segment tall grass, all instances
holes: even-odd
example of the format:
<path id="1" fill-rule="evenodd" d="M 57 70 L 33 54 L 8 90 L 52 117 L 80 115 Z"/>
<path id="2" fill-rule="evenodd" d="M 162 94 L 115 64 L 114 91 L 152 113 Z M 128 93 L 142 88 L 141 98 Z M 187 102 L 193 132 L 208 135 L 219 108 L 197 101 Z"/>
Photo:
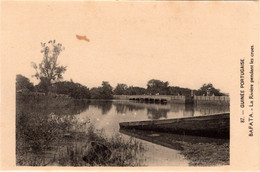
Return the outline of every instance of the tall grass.
<path id="1" fill-rule="evenodd" d="M 189 165 L 194 166 L 214 166 L 229 165 L 230 159 L 229 146 L 230 146 L 229 142 L 221 143 L 223 144 L 211 143 L 188 143 L 182 142 L 184 150 L 180 152 L 183 154 L 185 158 L 189 160 Z"/>
<path id="2" fill-rule="evenodd" d="M 22 166 L 137 166 L 142 165 L 142 153 L 144 150 L 142 144 L 134 139 L 125 140 L 118 134 L 109 138 L 105 136 L 104 131 L 95 129 L 90 123 L 78 121 L 74 116 L 77 114 L 88 108 L 89 104 L 84 101 L 74 101 L 71 99 L 57 100 L 48 96 L 39 98 L 38 101 L 33 101 L 25 97 L 18 97 L 16 107 L 16 164 Z M 111 157 L 105 161 L 99 161 L 87 162 L 83 161 L 83 157 L 86 152 L 86 146 L 91 141 L 93 141 L 101 143 L 107 146 L 112 152 Z"/>

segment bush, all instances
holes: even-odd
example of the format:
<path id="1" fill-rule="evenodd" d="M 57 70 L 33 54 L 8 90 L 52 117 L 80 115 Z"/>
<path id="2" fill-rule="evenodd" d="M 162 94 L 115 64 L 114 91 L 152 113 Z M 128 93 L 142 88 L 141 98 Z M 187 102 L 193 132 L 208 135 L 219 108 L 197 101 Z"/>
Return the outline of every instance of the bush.
<path id="1" fill-rule="evenodd" d="M 38 103 L 31 101 L 25 102 L 20 99 L 17 100 L 16 111 L 16 164 L 24 166 L 45 166 L 49 165 L 62 166 L 137 166 L 142 164 L 142 160 L 138 155 L 144 150 L 142 144 L 134 139 L 124 140 L 121 135 L 115 135 L 110 138 L 107 138 L 102 130 L 96 130 L 94 126 L 87 121 L 81 122 L 76 119 L 75 115 L 81 112 L 89 106 L 88 102 L 84 101 L 57 101 L 47 96 L 46 98 L 40 99 Z M 92 141 L 99 142 L 107 146 L 112 152 L 111 158 L 107 161 L 100 161 L 94 160 L 90 163 L 84 162 L 83 160 L 86 145 Z"/>

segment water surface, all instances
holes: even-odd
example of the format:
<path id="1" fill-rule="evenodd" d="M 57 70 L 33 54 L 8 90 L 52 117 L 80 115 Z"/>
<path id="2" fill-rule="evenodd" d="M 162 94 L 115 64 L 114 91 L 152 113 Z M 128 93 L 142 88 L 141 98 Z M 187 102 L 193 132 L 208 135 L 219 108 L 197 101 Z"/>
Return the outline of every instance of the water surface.
<path id="1" fill-rule="evenodd" d="M 219 106 L 199 105 L 195 106 L 180 104 L 174 104 L 170 103 L 164 104 L 153 104 L 141 103 L 129 101 L 120 101 L 117 100 L 113 101 L 92 101 L 88 102 L 88 106 L 85 111 L 82 112 L 76 117 L 82 121 L 86 120 L 90 120 L 94 124 L 96 128 L 100 129 L 104 129 L 107 134 L 109 135 L 113 133 L 119 132 L 119 123 L 124 122 L 150 120 L 167 119 L 187 117 L 198 116 L 209 115 L 217 113 L 229 112 L 229 106 Z"/>
<path id="2" fill-rule="evenodd" d="M 141 103 L 129 101 L 116 100 L 112 101 L 90 101 L 85 111 L 82 112 L 76 116 L 80 121 L 85 121 L 89 120 L 97 129 L 103 129 L 106 135 L 109 137 L 116 133 L 119 133 L 119 123 L 124 122 L 146 120 L 170 119 L 175 118 L 198 116 L 208 115 L 225 112 L 229 112 L 229 106 L 209 106 L 201 105 L 193 106 L 181 104 L 173 104 L 169 103 L 165 104 L 159 104 Z M 155 166 L 188 166 L 188 161 L 180 154 L 180 150 L 177 149 L 178 145 L 175 149 L 170 146 L 166 146 L 150 139 L 141 139 L 144 137 L 135 137 L 145 145 L 146 151 L 143 156 L 146 160 L 144 165 Z M 124 138 L 129 139 L 132 135 L 126 134 L 122 132 Z M 158 136 L 161 134 L 153 134 L 149 136 Z"/>

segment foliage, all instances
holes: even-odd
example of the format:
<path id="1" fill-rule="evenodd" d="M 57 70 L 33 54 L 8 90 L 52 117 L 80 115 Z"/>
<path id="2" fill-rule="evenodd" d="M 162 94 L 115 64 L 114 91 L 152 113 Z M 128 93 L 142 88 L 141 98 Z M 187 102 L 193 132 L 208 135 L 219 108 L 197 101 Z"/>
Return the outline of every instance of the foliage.
<path id="1" fill-rule="evenodd" d="M 198 94 L 201 95 L 205 95 L 210 96 L 214 94 L 216 96 L 222 96 L 226 94 L 222 93 L 221 93 L 219 89 L 214 88 L 213 84 L 209 83 L 207 84 L 203 84 L 199 90 L 198 89 Z"/>
<path id="2" fill-rule="evenodd" d="M 56 43 L 55 40 L 51 40 L 47 43 L 41 43 L 42 48 L 41 53 L 43 54 L 43 58 L 41 62 L 38 66 L 33 62 L 32 63 L 33 68 L 36 70 L 36 74 L 34 76 L 38 79 L 40 79 L 41 85 L 43 85 L 42 89 L 43 88 L 47 90 L 44 91 L 48 92 L 48 89 L 52 82 L 63 78 L 62 75 L 66 70 L 66 67 L 64 66 L 59 65 L 57 61 L 60 54 L 64 49 L 64 48 L 61 43 Z"/>
<path id="3" fill-rule="evenodd" d="M 102 87 L 95 87 L 90 90 L 91 98 L 94 99 L 112 99 L 113 97 L 113 89 L 112 87 L 108 82 L 104 81 L 102 83 Z"/>
<path id="4" fill-rule="evenodd" d="M 110 86 L 109 82 L 105 81 L 102 82 L 101 92 L 104 98 L 109 98 L 107 99 L 113 98 L 113 89 L 111 85 Z"/>
<path id="5" fill-rule="evenodd" d="M 23 90 L 25 90 L 34 91 L 34 87 L 33 85 L 28 78 L 20 74 L 16 75 L 16 91 Z"/>
<path id="6" fill-rule="evenodd" d="M 88 130 L 87 135 L 88 133 L 88 138 L 93 141 L 97 141 L 103 143 L 111 150 L 112 150 L 112 157 L 106 162 L 102 162 L 104 163 L 100 164 L 99 165 L 97 161 L 90 165 L 96 166 L 94 165 L 111 166 L 139 166 L 143 165 L 143 161 L 142 156 L 138 155 L 141 154 L 144 150 L 144 148 L 141 142 L 133 138 L 132 137 L 128 140 L 123 139 L 121 134 L 116 134 L 114 135 L 110 138 L 105 137 L 103 133 L 103 130 L 96 130 L 92 125 Z"/>
<path id="7" fill-rule="evenodd" d="M 46 77 L 41 77 L 40 80 L 39 84 L 35 86 L 36 91 L 41 92 L 45 92 L 45 93 L 49 91 L 50 87 L 51 84 L 49 82 Z"/>
<path id="8" fill-rule="evenodd" d="M 164 82 L 159 80 L 153 79 L 152 79 L 148 81 L 147 85 L 147 89 L 148 93 L 152 94 L 153 95 L 160 93 L 158 94 L 162 95 L 167 95 L 169 91 L 169 83 L 168 81 Z"/>
<path id="9" fill-rule="evenodd" d="M 126 84 L 124 84 L 120 83 L 122 84 L 117 84 L 116 88 L 114 90 L 114 94 L 117 95 L 125 95 L 127 91 L 128 88 Z"/>
<path id="10" fill-rule="evenodd" d="M 143 95 L 147 93 L 145 92 L 147 92 L 145 88 L 134 86 L 129 86 L 129 87 L 125 84 L 120 83 L 122 84 L 117 84 L 116 88 L 115 88 L 113 93 L 115 94 L 113 95 Z"/>
<path id="11" fill-rule="evenodd" d="M 145 95 L 143 94 L 153 95 L 157 94 L 164 95 L 176 95 L 189 96 L 191 95 L 191 91 L 193 91 L 197 96 L 208 95 L 212 96 L 213 94 L 216 96 L 220 96 L 227 95 L 223 93 L 218 89 L 214 88 L 212 84 L 204 84 L 201 88 L 197 90 L 193 90 L 188 88 L 184 88 L 176 86 L 169 86 L 169 85 L 168 81 L 164 82 L 159 80 L 153 79 L 148 81 L 146 89 L 141 87 L 128 86 L 125 84 L 118 84 L 115 89 L 114 91 L 114 95 Z"/>
<path id="12" fill-rule="evenodd" d="M 187 88 L 184 88 L 171 86 L 169 88 L 169 95 L 177 95 L 190 96 L 191 94 L 191 89 Z"/>
<path id="13" fill-rule="evenodd" d="M 131 86 L 127 88 L 126 93 L 128 95 L 142 95 L 146 94 L 146 89 L 141 87 Z"/>
<path id="14" fill-rule="evenodd" d="M 212 143 L 192 143 L 182 142 L 184 150 L 180 152 L 185 156 L 185 158 L 189 160 L 189 165 L 194 166 L 214 166 L 225 165 L 229 165 L 230 157 L 230 155 L 229 150 L 230 150 L 228 142 L 222 144 Z"/>
<path id="15" fill-rule="evenodd" d="M 52 91 L 58 94 L 65 94 L 71 96 L 72 98 L 79 99 L 86 99 L 90 98 L 90 89 L 85 86 L 78 83 L 74 83 L 73 81 L 64 81 L 62 82 L 57 82 L 52 85 L 53 90 Z"/>
<path id="16" fill-rule="evenodd" d="M 78 120 L 76 115 L 88 107 L 88 103 L 82 100 L 74 101 L 59 102 L 48 95 L 43 97 L 39 102 L 33 101 L 25 101 L 17 98 L 16 109 L 16 164 L 24 166 L 62 166 L 88 166 L 92 165 L 97 166 L 136 166 L 141 165 L 141 156 L 137 156 L 144 150 L 142 144 L 134 139 L 127 140 L 122 139 L 121 135 L 115 135 L 110 138 L 104 136 L 103 131 L 95 129 L 93 125 L 92 126 L 86 118 L 86 121 Z M 89 141 L 98 141 L 107 146 L 113 153 L 109 161 L 103 162 L 94 161 L 89 164 L 83 161 L 85 146 Z"/>

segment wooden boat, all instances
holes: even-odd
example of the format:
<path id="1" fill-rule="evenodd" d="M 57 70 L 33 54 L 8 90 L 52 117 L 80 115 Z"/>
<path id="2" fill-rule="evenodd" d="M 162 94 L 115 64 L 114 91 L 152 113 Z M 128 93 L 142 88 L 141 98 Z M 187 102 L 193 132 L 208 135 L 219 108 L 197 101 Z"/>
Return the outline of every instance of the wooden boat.
<path id="1" fill-rule="evenodd" d="M 139 121 L 131 122 L 125 122 L 119 123 L 120 127 L 120 129 L 127 129 L 146 130 L 162 132 L 166 132 L 175 134 L 190 135 L 202 136 L 207 137 L 222 138 L 229 139 L 230 137 L 230 113 L 223 113 L 219 114 L 215 114 L 204 116 L 189 117 L 172 119 L 160 120 Z"/>

